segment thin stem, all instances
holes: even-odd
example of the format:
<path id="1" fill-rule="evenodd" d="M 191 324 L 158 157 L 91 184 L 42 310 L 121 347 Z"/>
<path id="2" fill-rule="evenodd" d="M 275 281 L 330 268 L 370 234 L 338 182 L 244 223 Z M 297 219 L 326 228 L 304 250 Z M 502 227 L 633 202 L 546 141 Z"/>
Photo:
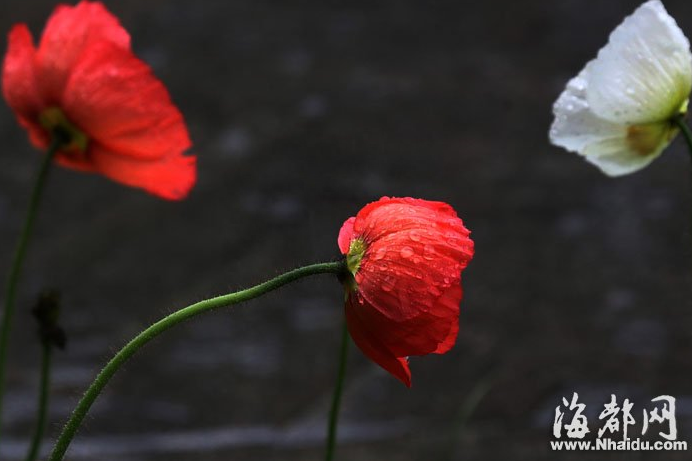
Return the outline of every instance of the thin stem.
<path id="1" fill-rule="evenodd" d="M 50 461 L 61 461 L 67 449 L 91 406 L 108 382 L 123 364 L 147 343 L 172 327 L 186 320 L 205 312 L 215 309 L 240 303 L 260 296 L 291 282 L 310 275 L 330 273 L 339 274 L 345 271 L 344 261 L 315 264 L 295 269 L 251 288 L 198 302 L 175 312 L 158 321 L 143 331 L 123 347 L 106 365 L 88 388 L 65 425 L 57 441 L 50 457 Z"/>
<path id="2" fill-rule="evenodd" d="M 499 373 L 498 368 L 479 380 L 474 386 L 469 394 L 463 401 L 454 423 L 451 434 L 448 455 L 450 460 L 454 459 L 455 452 L 462 435 L 467 425 L 477 408 L 496 382 Z"/>
<path id="3" fill-rule="evenodd" d="M 686 141 L 689 151 L 689 152 L 692 157 L 692 132 L 686 123 L 683 115 L 679 115 L 672 119 L 673 123 L 679 128 L 683 135 Z"/>
<path id="4" fill-rule="evenodd" d="M 691 158 L 692 160 L 692 132 L 686 123 L 684 115 L 679 115 L 673 118 L 674 124 L 678 127 L 683 134 L 684 139 L 685 138 Z"/>
<path id="5" fill-rule="evenodd" d="M 48 407 L 50 375 L 52 351 L 52 347 L 50 343 L 46 341 L 43 345 L 41 372 L 38 406 L 35 429 L 28 454 L 25 461 L 35 461 L 38 456 L 44 432 Z"/>
<path id="6" fill-rule="evenodd" d="M 329 416 L 327 442 L 325 458 L 326 461 L 332 461 L 335 452 L 337 432 L 339 413 L 347 362 L 348 350 L 349 343 L 348 336 L 348 330 L 345 320 L 342 329 L 342 333 L 339 357 L 339 362 L 336 382 L 331 406 Z"/>
<path id="7" fill-rule="evenodd" d="M 17 243 L 12 264 L 7 281 L 3 316 L 0 328 L 0 429 L 2 418 L 2 408 L 5 386 L 5 371 L 8 345 L 14 311 L 17 288 L 23 263 L 32 231 L 35 219 L 53 158 L 61 144 L 61 140 L 57 136 L 55 141 L 53 142 L 44 156 L 31 194 L 27 213 L 19 239 Z"/>

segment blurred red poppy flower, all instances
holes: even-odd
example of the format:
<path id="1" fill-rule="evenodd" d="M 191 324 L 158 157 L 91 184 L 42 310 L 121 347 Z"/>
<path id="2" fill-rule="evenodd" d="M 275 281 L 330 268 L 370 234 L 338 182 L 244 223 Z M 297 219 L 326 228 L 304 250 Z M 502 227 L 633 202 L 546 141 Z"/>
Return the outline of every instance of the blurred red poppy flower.
<path id="1" fill-rule="evenodd" d="M 140 188 L 166 199 L 183 199 L 195 183 L 196 174 L 195 157 L 182 155 L 191 144 L 183 116 L 171 101 L 167 88 L 152 74 L 151 69 L 131 52 L 129 34 L 101 3 L 83 1 L 74 6 L 59 5 L 49 18 L 37 49 L 26 24 L 16 24 L 9 33 L 8 48 L 2 71 L 2 84 L 4 97 L 22 126 L 27 129 L 32 144 L 44 151 L 58 134 L 63 141 L 55 157 L 59 164 L 76 170 L 99 173 L 122 184 Z"/>
<path id="2" fill-rule="evenodd" d="M 410 387 L 411 373 L 408 364 L 408 356 L 445 353 L 454 345 L 458 331 L 459 306 L 462 296 L 461 273 L 473 256 L 474 246 L 468 231 L 452 207 L 445 203 L 409 198 L 384 198 L 369 204 L 355 216 L 347 220 L 341 228 L 338 239 L 339 248 L 346 258 L 350 276 L 345 282 L 347 292 L 346 309 L 346 320 L 351 337 L 364 354 Z"/>

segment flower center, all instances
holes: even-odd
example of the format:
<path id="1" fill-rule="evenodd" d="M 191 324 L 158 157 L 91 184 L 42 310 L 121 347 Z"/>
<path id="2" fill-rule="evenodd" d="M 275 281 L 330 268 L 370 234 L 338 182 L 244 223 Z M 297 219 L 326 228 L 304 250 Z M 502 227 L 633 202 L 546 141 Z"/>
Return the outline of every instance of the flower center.
<path id="1" fill-rule="evenodd" d="M 61 145 L 61 150 L 82 153 L 86 152 L 88 144 L 88 138 L 86 134 L 69 121 L 60 108 L 56 107 L 50 107 L 39 114 L 39 122 L 43 128 L 49 132 L 52 138 L 51 141 L 59 140 Z"/>
<path id="2" fill-rule="evenodd" d="M 666 145 L 676 136 L 679 130 L 673 119 L 676 117 L 683 117 L 687 114 L 688 100 L 685 100 L 680 106 L 674 116 L 666 121 L 637 125 L 633 125 L 628 127 L 626 140 L 629 147 L 640 155 L 645 156 L 652 154 Z"/>
<path id="3" fill-rule="evenodd" d="M 651 123 L 653 124 L 635 125 L 628 127 L 627 134 L 627 145 L 638 154 L 644 156 L 654 153 L 661 144 L 669 142 L 678 130 L 673 125 L 668 123 Z"/>

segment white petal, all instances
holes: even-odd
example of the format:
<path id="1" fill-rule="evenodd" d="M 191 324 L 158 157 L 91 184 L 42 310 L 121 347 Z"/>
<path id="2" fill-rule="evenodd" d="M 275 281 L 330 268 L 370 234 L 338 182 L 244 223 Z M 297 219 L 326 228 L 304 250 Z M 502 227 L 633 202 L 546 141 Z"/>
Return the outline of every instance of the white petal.
<path id="1" fill-rule="evenodd" d="M 590 63 L 586 94 L 589 105 L 595 114 L 610 121 L 629 125 L 656 122 L 666 120 L 677 114 L 682 104 L 688 99 L 692 83 L 692 58 L 689 42 L 672 18 L 668 14 L 660 1 L 652 0 L 642 5 L 613 31 L 606 46 L 600 50 L 596 59 Z"/>
<path id="2" fill-rule="evenodd" d="M 590 63 L 579 75 L 571 80 L 556 102 L 553 108 L 555 119 L 550 131 L 550 140 L 554 144 L 581 155 L 608 175 L 617 176 L 630 173 L 645 167 L 661 154 L 664 149 L 670 140 L 666 138 L 653 149 L 644 154 L 636 149 L 637 145 L 630 135 L 630 129 L 635 129 L 625 125 L 612 122 L 599 117 L 592 112 L 586 99 L 586 94 Z M 667 125 L 662 123 L 661 130 L 665 130 Z"/>
<path id="3" fill-rule="evenodd" d="M 611 176 L 619 176 L 635 172 L 645 167 L 660 155 L 668 144 L 668 142 L 661 143 L 654 151 L 647 155 L 642 155 L 638 152 L 630 148 L 626 138 L 611 138 L 590 144 L 583 152 L 585 159 L 596 166 L 605 174 Z"/>
<path id="4" fill-rule="evenodd" d="M 578 76 L 569 81 L 566 88 L 555 103 L 553 107 L 555 118 L 550 130 L 550 139 L 553 144 L 560 146 L 570 151 L 583 154 L 586 147 L 592 144 L 606 140 L 616 138 L 620 139 L 627 136 L 627 127 L 621 124 L 617 124 L 601 118 L 597 116 L 592 112 L 586 99 L 586 91 L 589 74 L 589 69 L 588 65 Z"/>

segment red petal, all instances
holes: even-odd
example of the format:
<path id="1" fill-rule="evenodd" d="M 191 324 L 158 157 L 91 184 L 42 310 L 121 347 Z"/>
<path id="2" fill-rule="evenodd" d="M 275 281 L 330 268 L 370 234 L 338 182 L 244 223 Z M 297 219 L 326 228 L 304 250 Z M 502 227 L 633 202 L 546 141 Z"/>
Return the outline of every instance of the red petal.
<path id="1" fill-rule="evenodd" d="M 384 198 L 367 205 L 357 214 L 356 219 L 347 221 L 339 237 L 339 245 L 342 252 L 346 252 L 346 243 L 359 237 L 365 241 L 366 249 L 355 277 L 357 290 L 349 294 L 346 313 L 350 315 L 349 323 L 359 327 L 361 347 L 368 356 L 396 375 L 393 359 L 400 360 L 404 357 L 446 352 L 454 345 L 458 332 L 459 305 L 462 297 L 461 272 L 473 256 L 474 246 L 467 230 L 451 206 L 444 203 L 408 198 Z"/>
<path id="2" fill-rule="evenodd" d="M 130 38 L 127 32 L 120 24 L 117 18 L 107 11 L 101 3 L 83 1 L 73 7 L 62 4 L 56 8 L 46 24 L 38 49 L 37 58 L 38 75 L 41 83 L 41 89 L 46 100 L 52 104 L 58 104 L 68 78 L 80 56 L 85 49 L 96 42 L 107 41 L 122 49 L 129 50 L 130 44 Z"/>
<path id="3" fill-rule="evenodd" d="M 79 154 L 77 155 L 73 152 L 66 152 L 58 151 L 55 157 L 55 162 L 64 167 L 83 172 L 97 172 L 93 163 L 86 154 Z"/>
<path id="4" fill-rule="evenodd" d="M 109 152 L 100 146 L 95 145 L 90 148 L 89 154 L 95 170 L 120 183 L 130 186 L 141 188 L 160 197 L 171 200 L 177 200 L 185 198 L 196 181 L 196 157 L 190 156 L 175 155 L 157 160 L 138 160 Z"/>
<path id="5" fill-rule="evenodd" d="M 356 217 L 351 217 L 345 221 L 340 230 L 338 237 L 338 245 L 342 253 L 342 254 L 346 255 L 349 250 L 351 241 L 353 237 L 353 228 Z"/>
<path id="6" fill-rule="evenodd" d="M 41 127 L 37 122 L 39 113 L 44 106 L 36 83 L 34 62 L 35 50 L 30 32 L 25 24 L 18 24 L 13 27 L 8 36 L 8 47 L 2 70 L 2 82 L 3 94 L 8 104 L 14 112 L 20 124 L 28 130 L 32 143 L 40 147 L 46 147 L 47 140 Z"/>
<path id="7" fill-rule="evenodd" d="M 396 199 L 388 199 L 377 203 L 379 207 L 369 206 L 368 210 L 359 214 L 354 225 L 356 233 L 360 230 L 367 243 L 367 249 L 355 278 L 360 291 L 370 304 L 386 317 L 396 321 L 412 319 L 428 312 L 436 314 L 433 310 L 441 296 L 452 287 L 459 286 L 461 272 L 473 255 L 473 245 L 468 231 L 450 207 L 439 207 L 439 202 L 429 202 L 421 206 L 419 201 Z"/>
<path id="8" fill-rule="evenodd" d="M 434 353 L 441 354 L 448 352 L 453 347 L 456 342 L 459 330 L 458 310 L 462 296 L 461 284 L 457 287 L 454 287 L 443 294 L 438 301 L 441 305 L 445 305 L 449 309 L 456 308 L 457 313 L 457 317 L 455 321 L 451 322 L 450 329 L 447 335 L 443 340 L 439 342 L 438 346 Z"/>
<path id="9" fill-rule="evenodd" d="M 364 296 L 362 305 L 354 300 L 351 304 L 351 308 L 360 319 L 385 347 L 395 355 L 401 357 L 434 353 L 443 353 L 449 350 L 454 345 L 458 331 L 459 303 L 461 299 L 461 287 L 457 285 L 449 288 L 440 297 L 435 300 L 435 305 L 427 312 L 421 312 L 415 317 L 404 320 L 393 320 L 382 314 L 379 309 L 372 305 L 369 299 Z"/>
<path id="10" fill-rule="evenodd" d="M 69 119 L 110 151 L 139 159 L 154 159 L 181 153 L 190 147 L 190 139 L 181 113 L 173 104 L 165 87 L 152 73 L 150 68 L 131 53 L 106 42 L 102 42 L 88 47 L 77 64 L 67 85 L 63 101 L 63 107 Z"/>
<path id="11" fill-rule="evenodd" d="M 390 373 L 404 383 L 407 387 L 411 387 L 411 373 L 406 359 L 397 357 L 382 344 L 368 329 L 361 321 L 353 309 L 352 304 L 358 302 L 353 300 L 355 294 L 350 294 L 349 299 L 346 305 L 346 320 L 350 335 L 355 343 L 365 355 Z"/>
<path id="12" fill-rule="evenodd" d="M 353 230 L 356 234 L 365 236 L 369 241 L 374 241 L 388 234 L 409 228 L 437 226 L 437 224 L 448 224 L 468 237 L 469 233 L 464 227 L 453 208 L 446 203 L 412 198 L 396 198 L 382 197 L 381 199 L 365 206 L 357 215 L 357 220 Z"/>

